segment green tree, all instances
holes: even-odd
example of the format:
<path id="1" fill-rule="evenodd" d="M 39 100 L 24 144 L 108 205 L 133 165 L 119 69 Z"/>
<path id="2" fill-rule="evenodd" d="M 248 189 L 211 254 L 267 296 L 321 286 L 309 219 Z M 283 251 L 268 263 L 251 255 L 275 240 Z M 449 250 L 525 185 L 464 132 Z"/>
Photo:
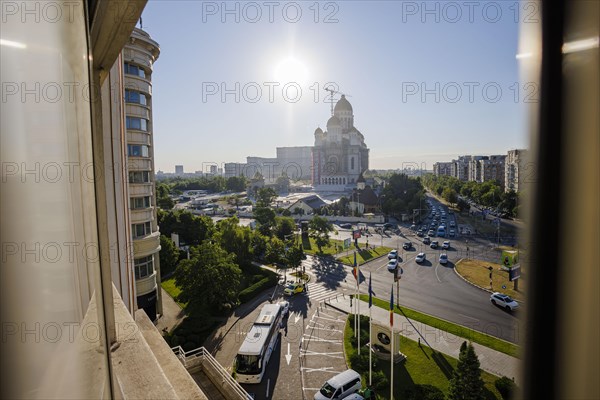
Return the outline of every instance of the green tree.
<path id="1" fill-rule="evenodd" d="M 256 221 L 258 225 L 258 229 L 263 235 L 271 237 L 272 231 L 276 225 L 276 214 L 274 210 L 268 207 L 264 207 L 255 207 L 253 210 L 253 216 Z"/>
<path id="2" fill-rule="evenodd" d="M 247 183 L 247 179 L 243 176 L 238 176 L 240 177 L 233 176 L 235 177 L 229 177 L 227 180 L 225 185 L 227 190 L 229 190 L 235 192 L 241 192 L 245 190 Z"/>
<path id="3" fill-rule="evenodd" d="M 458 196 L 457 191 L 449 187 L 445 187 L 442 193 L 442 197 L 452 205 L 457 203 L 458 200 Z"/>
<path id="4" fill-rule="evenodd" d="M 252 232 L 250 228 L 239 225 L 239 219 L 233 216 L 226 219 L 219 221 L 216 226 L 216 232 L 214 237 L 221 247 L 228 252 L 234 254 L 236 263 L 243 269 L 251 264 L 252 260 Z"/>
<path id="5" fill-rule="evenodd" d="M 190 260 L 181 260 L 175 272 L 175 278 L 176 284 L 181 290 L 177 300 L 189 303 L 190 308 L 204 311 L 208 311 L 222 308 L 225 303 L 236 303 L 240 283 L 241 271 L 233 261 L 234 255 L 228 253 L 215 243 L 204 242 L 200 245 L 192 247 Z"/>
<path id="6" fill-rule="evenodd" d="M 319 252 L 322 252 L 322 247 L 329 245 L 330 241 L 329 233 L 334 231 L 333 225 L 325 218 L 318 216 L 314 216 L 309 223 L 309 236 L 312 237 L 317 245 Z"/>
<path id="7" fill-rule="evenodd" d="M 259 207 L 270 207 L 270 205 L 277 196 L 277 193 L 271 188 L 260 188 L 257 193 L 256 204 Z"/>
<path id="8" fill-rule="evenodd" d="M 166 276 L 172 272 L 176 269 L 179 258 L 179 251 L 176 247 L 174 242 L 166 236 L 161 234 L 160 239 L 160 243 L 161 249 L 159 253 L 160 265 L 161 272 L 162 276 Z"/>
<path id="9" fill-rule="evenodd" d="M 211 218 L 207 216 L 197 216 L 187 211 L 182 211 L 178 213 L 178 230 L 180 241 L 188 245 L 197 245 L 206 239 L 211 237 L 214 231 L 214 224 Z"/>
<path id="10" fill-rule="evenodd" d="M 478 359 L 472 344 L 470 342 L 467 346 L 465 341 L 461 347 L 458 364 L 450 383 L 450 389 L 449 400 L 478 400 L 484 398 L 484 383 L 481 377 L 480 363 Z"/>
<path id="11" fill-rule="evenodd" d="M 265 261 L 270 264 L 285 264 L 285 258 L 284 260 L 285 252 L 285 246 L 284 242 L 276 237 L 272 237 L 268 242 L 266 248 L 265 257 Z"/>
<path id="12" fill-rule="evenodd" d="M 276 217 L 275 220 L 276 221 L 275 232 L 274 232 L 277 237 L 282 240 L 286 240 L 286 236 L 292 235 L 296 229 L 296 224 L 292 217 Z"/>

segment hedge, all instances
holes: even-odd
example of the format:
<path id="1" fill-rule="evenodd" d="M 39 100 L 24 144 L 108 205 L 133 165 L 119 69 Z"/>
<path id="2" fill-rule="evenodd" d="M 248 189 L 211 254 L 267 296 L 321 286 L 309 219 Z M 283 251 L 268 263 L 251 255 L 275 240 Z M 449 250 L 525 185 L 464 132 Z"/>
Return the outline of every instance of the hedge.
<path id="1" fill-rule="evenodd" d="M 244 303 L 256 296 L 260 292 L 268 288 L 276 285 L 278 280 L 277 275 L 271 273 L 269 276 L 262 279 L 254 284 L 243 290 L 239 294 L 239 302 Z"/>

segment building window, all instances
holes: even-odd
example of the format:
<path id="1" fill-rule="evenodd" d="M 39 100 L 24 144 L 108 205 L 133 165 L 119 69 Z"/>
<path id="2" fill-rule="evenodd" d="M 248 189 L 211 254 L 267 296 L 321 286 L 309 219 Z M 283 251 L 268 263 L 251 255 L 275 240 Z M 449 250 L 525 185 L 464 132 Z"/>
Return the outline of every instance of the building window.
<path id="1" fill-rule="evenodd" d="M 149 147 L 146 145 L 128 145 L 128 156 L 133 157 L 149 157 Z"/>
<path id="2" fill-rule="evenodd" d="M 129 129 L 133 129 L 137 130 L 148 131 L 147 120 L 143 118 L 127 116 L 126 119 L 126 128 Z"/>
<path id="3" fill-rule="evenodd" d="M 133 172 L 129 172 L 129 183 L 150 183 L 150 172 L 148 171 L 131 171 Z"/>
<path id="4" fill-rule="evenodd" d="M 354 164 L 355 165 L 354 157 L 352 157 L 351 160 L 351 169 L 354 170 L 355 168 Z"/>
<path id="5" fill-rule="evenodd" d="M 151 197 L 149 196 L 145 196 L 143 197 L 134 197 L 130 198 L 130 208 L 133 209 L 142 209 L 151 207 Z"/>
<path id="6" fill-rule="evenodd" d="M 146 223 L 132 224 L 133 239 L 138 238 L 146 236 L 152 233 L 151 230 L 151 223 L 149 222 L 144 222 Z"/>
<path id="7" fill-rule="evenodd" d="M 138 76 L 144 78 L 145 78 L 146 74 L 145 75 L 145 70 L 139 66 L 128 63 L 124 63 L 124 73 L 126 74 Z"/>
<path id="8" fill-rule="evenodd" d="M 154 270 L 153 265 L 153 255 L 148 256 L 140 258 L 134 260 L 134 264 L 135 278 L 136 280 L 144 278 L 153 274 Z"/>
<path id="9" fill-rule="evenodd" d="M 133 90 L 125 89 L 125 102 L 130 103 L 140 104 L 143 105 L 147 105 L 147 100 L 146 95 L 143 94 L 139 92 Z"/>

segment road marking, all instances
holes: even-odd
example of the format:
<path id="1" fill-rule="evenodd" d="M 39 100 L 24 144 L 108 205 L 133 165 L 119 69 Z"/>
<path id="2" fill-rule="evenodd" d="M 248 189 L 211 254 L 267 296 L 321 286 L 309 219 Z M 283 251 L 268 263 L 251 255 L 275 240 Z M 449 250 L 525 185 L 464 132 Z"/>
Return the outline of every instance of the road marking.
<path id="1" fill-rule="evenodd" d="M 312 368 L 306 367 L 305 367 L 300 368 L 304 371 L 309 372 L 328 372 L 337 374 L 341 372 L 343 371 L 335 371 L 332 369 L 333 367 Z"/>
<path id="2" fill-rule="evenodd" d="M 288 341 L 287 346 L 287 354 L 285 356 L 287 364 L 288 365 L 289 365 L 291 360 L 292 356 L 290 352 L 290 344 Z M 267 396 L 268 398 L 268 393 Z"/>
<path id="3" fill-rule="evenodd" d="M 438 275 L 438 271 L 439 263 L 438 263 L 435 268 L 435 274 L 437 279 L 439 283 L 443 283 L 442 282 L 439 277 Z"/>
<path id="4" fill-rule="evenodd" d="M 480 320 L 477 318 L 472 317 L 462 314 L 459 313 L 458 315 L 460 315 L 464 317 L 478 321 Z"/>
<path id="5" fill-rule="evenodd" d="M 270 377 L 267 381 L 266 392 L 266 396 L 268 399 L 269 395 L 270 379 Z"/>
<path id="6" fill-rule="evenodd" d="M 312 339 L 311 337 L 311 341 L 325 342 L 334 343 L 342 343 L 342 340 L 340 339 L 334 340 L 336 339 L 327 340 L 329 339 L 322 339 L 317 337 L 313 337 Z M 311 335 L 305 334 L 303 335 L 308 336 L 310 336 Z"/>

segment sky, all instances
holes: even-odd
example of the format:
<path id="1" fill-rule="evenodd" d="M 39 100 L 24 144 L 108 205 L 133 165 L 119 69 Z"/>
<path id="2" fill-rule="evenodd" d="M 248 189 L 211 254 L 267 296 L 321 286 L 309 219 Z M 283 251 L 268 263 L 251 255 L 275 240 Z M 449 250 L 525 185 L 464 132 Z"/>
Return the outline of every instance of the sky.
<path id="1" fill-rule="evenodd" d="M 370 169 L 394 169 L 416 164 L 430 170 L 435 161 L 448 161 L 462 154 L 505 154 L 509 149 L 529 147 L 525 121 L 527 100 L 537 101 L 538 92 L 535 87 L 519 79 L 517 52 L 519 20 L 534 17 L 539 10 L 525 9 L 527 2 L 481 2 L 423 1 L 258 2 L 166 1 L 149 0 L 142 17 L 143 27 L 160 46 L 161 52 L 153 71 L 153 108 L 155 169 L 173 173 L 175 164 L 182 164 L 186 172 L 205 170 L 213 163 L 245 162 L 247 156 L 275 157 L 275 147 L 313 145 L 315 128 L 325 128 L 330 112 L 328 86 L 346 94 L 353 107 L 355 127 L 361 131 L 370 148 Z"/>

